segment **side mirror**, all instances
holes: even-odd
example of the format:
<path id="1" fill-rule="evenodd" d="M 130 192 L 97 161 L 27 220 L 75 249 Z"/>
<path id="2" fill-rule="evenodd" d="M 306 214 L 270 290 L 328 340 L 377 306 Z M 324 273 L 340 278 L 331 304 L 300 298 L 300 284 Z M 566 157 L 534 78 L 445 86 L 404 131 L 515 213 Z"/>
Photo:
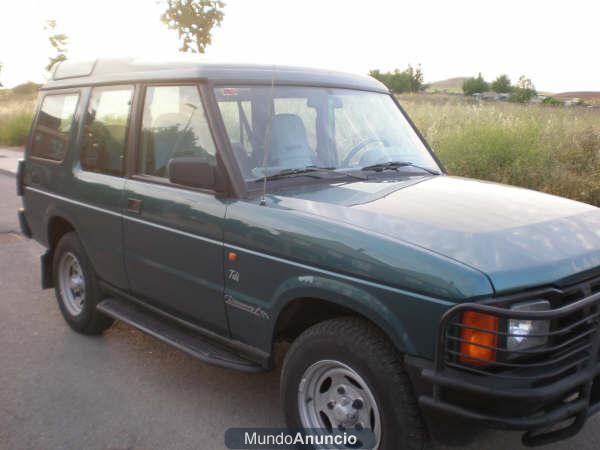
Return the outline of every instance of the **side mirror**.
<path id="1" fill-rule="evenodd" d="M 204 158 L 194 157 L 178 157 L 169 161 L 168 166 L 169 181 L 175 184 L 192 187 L 208 189 L 213 189 L 215 186 L 215 167 L 209 163 Z"/>

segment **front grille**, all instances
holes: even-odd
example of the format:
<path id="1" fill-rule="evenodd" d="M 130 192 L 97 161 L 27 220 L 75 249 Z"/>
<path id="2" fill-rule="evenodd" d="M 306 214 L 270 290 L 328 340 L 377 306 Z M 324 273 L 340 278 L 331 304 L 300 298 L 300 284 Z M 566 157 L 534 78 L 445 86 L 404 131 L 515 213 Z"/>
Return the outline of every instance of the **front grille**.
<path id="1" fill-rule="evenodd" d="M 520 387 L 541 387 L 575 374 L 593 365 L 594 369 L 599 357 L 598 341 L 600 322 L 600 277 L 563 288 L 551 288 L 503 298 L 476 304 L 460 305 L 454 308 L 444 317 L 440 331 L 436 361 L 437 369 L 451 368 L 477 376 L 491 377 Z M 541 347 L 522 350 L 508 350 L 507 341 L 511 335 L 507 333 L 507 323 L 510 318 L 528 320 L 550 320 L 550 327 L 547 333 L 535 335 L 548 338 L 548 343 Z M 497 333 L 464 324 L 462 318 L 464 311 L 473 311 L 497 316 L 499 325 Z M 462 342 L 495 351 L 496 359 L 493 363 L 481 361 L 481 365 L 474 365 L 461 362 L 463 358 L 474 359 L 462 353 L 460 348 Z M 486 345 L 468 342 L 461 338 L 461 331 L 466 328 L 477 330 L 496 335 L 496 345 Z M 509 309 L 511 305 L 534 299 L 543 299 L 549 301 L 551 306 L 550 311 L 514 311 Z"/>

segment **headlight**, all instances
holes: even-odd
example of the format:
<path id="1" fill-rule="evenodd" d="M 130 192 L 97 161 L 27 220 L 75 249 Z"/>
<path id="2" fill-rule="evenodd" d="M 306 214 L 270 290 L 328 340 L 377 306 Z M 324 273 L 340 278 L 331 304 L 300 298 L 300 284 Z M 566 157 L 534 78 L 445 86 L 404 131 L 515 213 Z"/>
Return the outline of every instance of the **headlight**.
<path id="1" fill-rule="evenodd" d="M 508 330 L 507 349 L 510 351 L 519 350 L 523 350 L 544 345 L 548 342 L 548 334 L 551 323 L 547 320 L 534 320 L 510 319 L 508 322 Z M 516 311 L 545 311 L 550 309 L 550 303 L 545 300 L 537 300 L 513 305 L 510 309 Z"/>

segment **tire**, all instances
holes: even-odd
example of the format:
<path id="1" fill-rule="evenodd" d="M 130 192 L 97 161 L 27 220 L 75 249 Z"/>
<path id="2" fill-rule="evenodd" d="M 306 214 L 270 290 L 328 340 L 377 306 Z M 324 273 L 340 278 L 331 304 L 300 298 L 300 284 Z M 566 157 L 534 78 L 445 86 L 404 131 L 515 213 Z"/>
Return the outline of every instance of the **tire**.
<path id="1" fill-rule="evenodd" d="M 62 236 L 53 253 L 53 262 L 52 271 L 56 297 L 63 316 L 71 328 L 81 334 L 92 335 L 100 334 L 115 321 L 96 310 L 96 305 L 103 298 L 96 275 L 79 239 L 75 232 L 69 232 Z"/>
<path id="2" fill-rule="evenodd" d="M 337 428 L 335 420 L 340 417 L 351 418 L 342 423 L 341 430 L 361 427 L 373 430 L 379 443 L 377 448 L 381 450 L 408 449 L 412 450 L 429 448 L 430 442 L 410 381 L 404 370 L 401 357 L 379 329 L 366 321 L 356 317 L 343 317 L 318 323 L 305 331 L 293 342 L 284 360 L 281 378 L 281 398 L 288 427 L 293 429 L 304 428 Z M 364 402 L 357 404 L 360 409 L 356 413 L 354 403 L 358 394 Z M 321 413 L 324 403 L 329 411 L 325 419 Z M 373 409 L 369 403 L 369 398 L 376 403 Z M 367 409 L 371 409 L 374 413 L 369 415 Z M 353 382 L 348 382 L 348 377 L 353 378 Z M 325 381 L 311 382 L 316 379 Z M 357 386 L 364 385 L 360 390 Z"/>

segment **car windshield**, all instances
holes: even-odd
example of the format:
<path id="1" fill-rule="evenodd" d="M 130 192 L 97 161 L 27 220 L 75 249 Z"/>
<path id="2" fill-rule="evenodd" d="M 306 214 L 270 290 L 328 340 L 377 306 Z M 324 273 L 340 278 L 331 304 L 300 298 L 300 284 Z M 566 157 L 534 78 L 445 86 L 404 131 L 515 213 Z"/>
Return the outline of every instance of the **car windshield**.
<path id="1" fill-rule="evenodd" d="M 253 182 L 267 177 L 306 174 L 327 169 L 327 173 L 348 173 L 365 168 L 369 170 L 374 167 L 410 168 L 435 173 L 440 170 L 436 162 L 397 106 L 389 94 L 365 91 L 321 87 L 263 86 L 229 86 L 215 88 L 217 100 L 235 157 L 247 182 Z M 391 162 L 400 163 L 394 166 L 384 165 Z"/>

